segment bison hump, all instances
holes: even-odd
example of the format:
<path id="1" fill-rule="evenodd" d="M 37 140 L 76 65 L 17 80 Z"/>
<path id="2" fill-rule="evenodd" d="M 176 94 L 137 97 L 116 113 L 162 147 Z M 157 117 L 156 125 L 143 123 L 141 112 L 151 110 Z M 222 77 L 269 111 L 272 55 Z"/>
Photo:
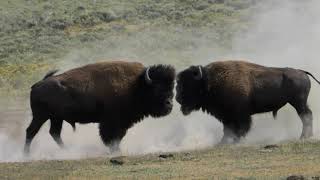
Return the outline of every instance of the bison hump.
<path id="1" fill-rule="evenodd" d="M 221 92 L 226 93 L 230 93 L 247 96 L 250 94 L 251 87 L 250 76 L 250 72 L 240 68 L 234 65 L 232 66 L 224 66 L 220 64 L 216 65 L 209 66 L 207 74 L 208 82 L 208 91 L 211 92 L 215 92 L 218 90 Z"/>

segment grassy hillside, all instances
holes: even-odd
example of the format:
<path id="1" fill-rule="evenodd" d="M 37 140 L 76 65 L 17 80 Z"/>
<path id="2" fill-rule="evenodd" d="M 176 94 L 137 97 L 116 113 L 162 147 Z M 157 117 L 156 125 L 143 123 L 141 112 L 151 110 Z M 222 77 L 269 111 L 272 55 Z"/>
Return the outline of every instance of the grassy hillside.
<path id="1" fill-rule="evenodd" d="M 124 59 L 139 60 L 146 64 L 163 63 L 169 63 L 179 67 L 192 64 L 200 63 L 202 59 L 207 59 L 214 54 L 222 54 L 232 49 L 232 40 L 237 34 L 245 32 L 250 28 L 250 21 L 259 5 L 258 0 L 53 0 L 1 0 L 0 5 L 0 111 L 2 123 L 0 129 L 14 129 L 10 135 L 20 137 L 25 127 L 20 124 L 26 123 L 21 119 L 27 119 L 26 107 L 29 108 L 28 103 L 25 99 L 31 85 L 40 79 L 49 70 L 55 68 L 67 69 L 74 66 L 105 59 Z M 119 157 L 112 159 L 105 157 L 82 160 L 50 161 L 40 161 L 17 163 L 0 163 L 0 179 L 141 179 L 161 178 L 166 179 L 212 179 L 218 177 L 240 179 L 260 179 L 268 177 L 272 179 L 285 179 L 289 176 L 294 175 L 303 176 L 309 179 L 319 179 L 320 173 L 320 143 L 311 141 L 305 142 L 294 142 L 271 147 L 238 145 L 228 146 L 219 146 L 204 150 L 176 153 L 163 159 L 157 154 L 153 154 L 141 156 Z M 12 105 L 8 103 L 7 97 L 24 97 L 20 99 L 14 99 Z"/>
<path id="2" fill-rule="evenodd" d="M 147 63 L 172 63 L 179 66 L 188 63 L 195 58 L 191 53 L 196 49 L 221 52 L 231 47 L 230 41 L 235 33 L 246 30 L 248 26 L 248 20 L 254 6 L 253 0 L 210 0 L 206 1 L 194 0 L 136 0 L 102 1 L 98 0 L 82 1 L 72 0 L 68 1 L 62 0 L 51 1 L 45 0 L 14 0 L 10 1 L 0 1 L 0 93 L 26 93 L 32 83 L 38 80 L 48 70 L 55 67 L 61 68 L 61 64 L 67 55 L 74 50 L 86 49 L 88 54 L 78 58 L 76 64 L 80 64 L 95 61 L 100 58 L 113 58 L 140 59 Z"/>
<path id="3" fill-rule="evenodd" d="M 242 179 L 285 179 L 290 176 L 302 176 L 309 179 L 319 179 L 320 171 L 319 163 L 320 145 L 318 142 L 302 142 L 298 143 L 290 143 L 279 146 L 272 146 L 268 147 L 258 146 L 222 146 L 204 150 L 178 153 L 168 154 L 163 157 L 159 157 L 159 154 L 153 154 L 142 156 L 107 158 L 101 158 L 82 160 L 58 161 L 43 161 L 20 163 L 0 163 L 0 179 L 16 179 L 20 178 L 27 179 L 46 179 L 50 178 L 61 179 L 183 179 L 211 179 L 215 178 Z"/>

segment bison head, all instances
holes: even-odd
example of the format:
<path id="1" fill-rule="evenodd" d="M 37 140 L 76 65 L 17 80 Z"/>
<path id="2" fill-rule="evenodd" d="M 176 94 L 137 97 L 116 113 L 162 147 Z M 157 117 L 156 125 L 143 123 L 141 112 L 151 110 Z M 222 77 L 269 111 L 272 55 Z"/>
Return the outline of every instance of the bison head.
<path id="1" fill-rule="evenodd" d="M 188 68 L 179 73 L 177 78 L 176 97 L 177 102 L 181 105 L 181 110 L 184 115 L 189 115 L 192 111 L 200 109 L 202 104 L 205 92 L 206 77 L 206 73 L 203 67 L 199 66 L 192 66 Z"/>
<path id="2" fill-rule="evenodd" d="M 158 117 L 166 115 L 170 113 L 173 107 L 172 98 L 173 100 L 173 92 L 175 76 L 175 70 L 172 66 L 166 65 L 155 65 L 146 68 L 143 75 L 144 86 L 144 90 L 142 95 L 145 103 L 145 108 L 148 112 L 147 113 L 154 117 Z"/>

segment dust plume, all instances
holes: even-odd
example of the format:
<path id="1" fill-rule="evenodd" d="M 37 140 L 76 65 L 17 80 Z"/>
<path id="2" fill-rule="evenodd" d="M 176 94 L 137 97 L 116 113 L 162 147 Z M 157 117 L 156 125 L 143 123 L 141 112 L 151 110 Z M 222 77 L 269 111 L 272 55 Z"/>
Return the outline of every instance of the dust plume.
<path id="1" fill-rule="evenodd" d="M 158 63 L 169 63 L 175 65 L 178 71 L 193 64 L 200 64 L 205 65 L 215 60 L 232 59 L 245 59 L 268 66 L 276 66 L 300 68 L 311 72 L 320 79 L 320 63 L 318 59 L 320 36 L 320 1 L 316 0 L 301 1 L 285 0 L 283 1 L 269 1 L 258 3 L 254 14 L 250 20 L 252 24 L 248 32 L 238 34 L 233 38 L 232 49 L 227 52 L 220 52 L 215 42 L 210 41 L 207 37 L 216 35 L 214 31 L 195 29 L 185 29 L 178 27 L 172 32 L 165 28 L 156 30 L 144 30 L 134 35 L 115 39 L 110 38 L 100 42 L 96 42 L 94 48 L 85 47 L 81 49 L 71 51 L 58 66 L 63 71 L 84 64 L 99 60 L 120 59 L 135 61 L 141 61 L 146 65 Z M 218 143 L 222 135 L 222 125 L 212 117 L 201 112 L 195 112 L 188 116 L 184 116 L 179 111 L 179 106 L 176 102 L 173 112 L 168 116 L 159 119 L 147 118 L 130 129 L 121 143 L 121 154 L 126 155 L 187 150 L 213 146 Z M 99 137 L 97 125 L 93 124 L 85 125 L 77 125 L 77 131 L 73 133 L 71 127 L 65 122 L 62 131 L 62 138 L 68 148 L 60 150 L 48 133 L 50 124 L 48 121 L 37 135 L 31 147 L 31 158 L 25 159 L 22 155 L 24 136 L 24 131 L 31 119 L 28 103 L 22 103 L 17 105 L 13 102 L 14 107 L 21 106 L 25 110 L 15 117 L 11 117 L 8 125 L 0 123 L 0 161 L 19 161 L 39 159 L 68 159 L 106 156 L 107 152 Z M 301 122 L 292 107 L 288 106 L 280 110 L 278 118 L 274 121 L 271 114 L 255 115 L 252 128 L 247 137 L 240 142 L 247 144 L 265 144 L 298 139 L 301 132 Z M 312 80 L 312 86 L 309 101 L 314 117 L 314 129 L 315 139 L 320 137 L 320 125 L 319 98 L 320 87 Z M 21 102 L 28 102 L 27 98 Z M 16 127 L 14 122 L 19 122 Z M 3 107 L 11 107 L 11 104 Z"/>
<path id="2" fill-rule="evenodd" d="M 263 3 L 253 18 L 254 24 L 253 28 L 245 34 L 239 35 L 234 40 L 234 46 L 231 53 L 227 56 L 252 60 L 250 61 L 269 66 L 291 67 L 306 70 L 311 72 L 318 78 L 320 78 L 320 63 L 318 59 L 318 45 L 320 41 L 320 17 L 320 2 L 315 0 L 305 1 L 294 1 L 286 0 L 284 1 L 271 1 Z M 247 138 L 247 142 L 263 142 L 264 138 L 268 142 L 275 142 L 288 139 L 297 139 L 301 132 L 301 122 L 292 106 L 288 105 L 282 109 L 279 117 L 275 121 L 271 120 L 271 115 L 261 115 L 255 116 L 254 125 Z M 312 86 L 308 102 L 313 111 L 314 119 L 314 135 L 316 139 L 320 135 L 319 120 L 320 114 L 318 110 L 319 106 L 319 85 L 312 79 Z"/>

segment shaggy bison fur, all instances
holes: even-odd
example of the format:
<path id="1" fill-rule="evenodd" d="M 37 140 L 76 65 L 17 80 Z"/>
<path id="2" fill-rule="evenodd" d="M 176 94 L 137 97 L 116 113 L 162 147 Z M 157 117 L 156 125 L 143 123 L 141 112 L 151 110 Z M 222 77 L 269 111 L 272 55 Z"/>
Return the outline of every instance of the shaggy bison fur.
<path id="1" fill-rule="evenodd" d="M 31 89 L 30 100 L 33 118 L 31 123 L 26 130 L 25 153 L 29 153 L 31 141 L 45 122 L 49 119 L 51 120 L 50 134 L 59 146 L 63 147 L 63 142 L 60 135 L 61 133 L 63 121 L 70 123 L 75 129 L 75 123 L 99 123 L 99 130 L 101 138 L 105 145 L 115 147 L 114 150 L 118 150 L 119 141 L 125 136 L 126 132 L 133 124 L 138 122 L 147 116 L 158 117 L 164 116 L 170 113 L 172 109 L 173 92 L 175 76 L 175 72 L 174 68 L 168 65 L 156 65 L 148 67 L 143 66 L 142 63 L 132 62 L 113 61 L 115 62 L 102 62 L 88 65 L 71 70 L 59 75 L 54 75 L 56 71 L 49 72 L 42 80 L 34 84 Z"/>
<path id="2" fill-rule="evenodd" d="M 192 66 L 179 73 L 177 79 L 177 92 L 176 99 L 181 106 L 181 110 L 185 116 L 193 111 L 201 109 L 206 112 L 214 116 L 223 123 L 224 129 L 224 135 L 220 143 L 238 142 L 240 138 L 246 135 L 251 126 L 251 115 L 258 113 L 273 112 L 274 117 L 276 117 L 277 111 L 282 107 L 288 103 L 295 108 L 302 121 L 303 126 L 301 138 L 307 138 L 312 136 L 312 113 L 307 104 L 307 100 L 311 85 L 308 75 L 312 76 L 319 84 L 319 81 L 315 79 L 313 75 L 306 71 L 290 68 L 285 68 L 267 67 L 243 61 L 221 61 L 212 63 L 205 66 Z"/>

